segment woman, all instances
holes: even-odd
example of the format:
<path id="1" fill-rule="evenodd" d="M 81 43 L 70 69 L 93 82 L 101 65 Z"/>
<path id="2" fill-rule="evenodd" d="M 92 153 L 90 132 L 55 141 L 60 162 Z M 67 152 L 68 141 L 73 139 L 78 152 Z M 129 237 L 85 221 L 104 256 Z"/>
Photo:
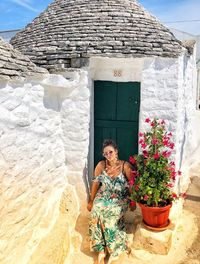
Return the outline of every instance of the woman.
<path id="1" fill-rule="evenodd" d="M 123 216 L 128 207 L 129 186 L 128 182 L 131 176 L 131 168 L 129 163 L 118 159 L 118 149 L 116 143 L 112 140 L 105 140 L 102 149 L 105 160 L 100 161 L 97 165 L 94 172 L 94 178 L 91 190 L 91 193 L 87 208 L 91 213 L 91 217 L 89 225 L 89 232 L 91 240 L 91 249 L 98 252 L 98 263 L 100 264 L 104 263 L 104 259 L 107 253 L 110 253 L 109 263 L 118 258 L 121 253 L 127 250 L 127 238 L 125 230 L 125 226 Z"/>

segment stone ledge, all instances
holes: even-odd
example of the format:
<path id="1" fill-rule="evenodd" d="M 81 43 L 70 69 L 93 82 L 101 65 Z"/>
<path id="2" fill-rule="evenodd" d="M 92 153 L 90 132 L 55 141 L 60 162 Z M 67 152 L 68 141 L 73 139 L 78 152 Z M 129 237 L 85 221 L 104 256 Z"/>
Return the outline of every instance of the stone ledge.
<path id="1" fill-rule="evenodd" d="M 167 255 L 173 243 L 174 238 L 175 239 L 178 228 L 182 214 L 183 208 L 183 199 L 179 199 L 175 202 L 173 202 L 173 205 L 170 211 L 170 215 L 169 218 L 171 222 L 170 226 L 166 230 L 160 231 L 155 231 L 148 229 L 143 224 L 141 220 L 137 225 L 132 245 L 133 249 L 138 250 L 145 250 L 151 253 L 162 255 Z"/>
<path id="2" fill-rule="evenodd" d="M 171 228 L 163 231 L 156 232 L 158 231 L 154 231 L 148 230 L 141 222 L 137 227 L 132 245 L 134 249 L 143 249 L 151 253 L 157 254 L 164 255 L 168 254 L 172 244 L 173 236 L 174 232 L 176 232 L 176 228 L 174 224 L 171 224 Z"/>

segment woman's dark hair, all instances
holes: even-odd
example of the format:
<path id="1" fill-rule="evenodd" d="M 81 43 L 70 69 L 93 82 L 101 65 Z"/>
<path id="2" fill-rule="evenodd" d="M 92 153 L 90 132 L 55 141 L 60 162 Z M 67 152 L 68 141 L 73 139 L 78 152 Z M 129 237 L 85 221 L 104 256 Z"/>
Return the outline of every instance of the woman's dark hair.
<path id="1" fill-rule="evenodd" d="M 103 153 L 104 148 L 108 146 L 112 146 L 115 150 L 118 150 L 118 147 L 115 141 L 111 139 L 106 139 L 103 141 L 102 150 Z"/>

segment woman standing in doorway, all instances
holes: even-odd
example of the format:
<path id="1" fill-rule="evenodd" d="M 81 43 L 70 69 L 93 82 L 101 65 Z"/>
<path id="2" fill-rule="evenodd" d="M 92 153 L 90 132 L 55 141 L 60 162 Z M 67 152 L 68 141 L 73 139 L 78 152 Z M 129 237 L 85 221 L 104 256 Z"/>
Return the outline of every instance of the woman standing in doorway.
<path id="1" fill-rule="evenodd" d="M 97 165 L 94 172 L 94 179 L 92 185 L 90 199 L 87 208 L 91 213 L 91 217 L 89 225 L 89 232 L 91 244 L 91 250 L 98 252 L 98 264 L 103 264 L 107 253 L 110 253 L 109 263 L 117 259 L 122 252 L 128 250 L 124 219 L 124 214 L 128 208 L 129 196 L 129 185 L 128 183 L 131 177 L 131 168 L 129 163 L 118 159 L 118 148 L 116 144 L 113 140 L 105 140 L 103 144 L 102 150 L 105 160 L 100 161 Z"/>

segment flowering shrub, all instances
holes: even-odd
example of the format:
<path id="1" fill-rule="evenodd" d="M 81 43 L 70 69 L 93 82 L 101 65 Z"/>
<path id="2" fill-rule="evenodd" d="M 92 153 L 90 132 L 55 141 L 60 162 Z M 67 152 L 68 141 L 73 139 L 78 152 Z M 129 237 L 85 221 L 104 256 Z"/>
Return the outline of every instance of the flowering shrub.
<path id="1" fill-rule="evenodd" d="M 174 144 L 171 139 L 172 133 L 166 131 L 165 124 L 165 120 L 154 119 L 152 120 L 148 118 L 144 121 L 149 124 L 150 128 L 148 132 L 143 133 L 139 133 L 139 143 L 142 149 L 142 153 L 135 156 L 131 156 L 129 160 L 133 166 L 132 175 L 130 182 L 131 190 L 132 188 L 131 200 L 151 206 L 157 206 L 161 207 L 170 204 L 177 196 L 172 190 L 177 175 L 181 175 L 181 171 L 175 172 L 175 163 L 170 159 L 172 151 L 174 148 Z"/>

